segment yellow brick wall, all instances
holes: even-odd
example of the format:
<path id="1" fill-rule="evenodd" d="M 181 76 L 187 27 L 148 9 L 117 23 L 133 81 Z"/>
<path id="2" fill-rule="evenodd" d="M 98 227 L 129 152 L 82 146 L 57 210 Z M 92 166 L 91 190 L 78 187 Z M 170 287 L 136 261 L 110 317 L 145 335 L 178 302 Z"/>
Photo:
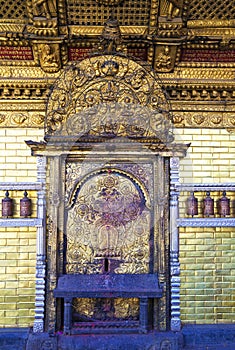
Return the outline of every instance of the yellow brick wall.
<path id="1" fill-rule="evenodd" d="M 36 245 L 36 228 L 19 227 L 21 228 L 0 228 L 0 327 L 25 327 L 32 326 L 34 317 L 35 285 L 35 267 Z M 43 137 L 43 130 L 35 129 L 12 129 L 0 129 L 0 182 L 15 182 L 36 181 L 36 158 L 31 156 L 31 152 L 24 140 L 41 140 Z M 14 217 L 19 217 L 19 201 L 23 196 L 23 192 L 19 191 L 10 191 L 10 196 L 14 201 Z M 36 193 L 28 191 L 33 204 L 33 216 L 36 216 Z M 1 206 L 1 200 L 4 196 L 4 191 L 0 191 L 0 208 Z"/>
<path id="2" fill-rule="evenodd" d="M 180 252 L 181 274 L 181 318 L 183 323 L 230 323 L 234 322 L 235 305 L 235 256 L 234 252 L 235 244 L 235 228 L 180 228 Z M 176 129 L 176 141 L 191 142 L 191 146 L 188 151 L 187 157 L 182 160 L 180 171 L 182 182 L 193 183 L 230 182 L 235 182 L 235 135 L 229 133 L 225 130 L 199 129 Z M 226 195 L 230 198 L 232 207 L 234 206 L 235 194 L 230 192 Z M 182 208 L 186 198 L 184 195 L 182 202 L 180 214 L 185 216 L 185 208 Z M 210 194 L 216 199 L 222 194 L 216 192 Z M 195 194 L 199 199 L 199 208 L 201 198 L 206 193 L 201 194 Z M 234 217 L 234 208 L 230 214 Z"/>
<path id="3" fill-rule="evenodd" d="M 234 169 L 235 163 L 235 134 L 231 134 L 224 129 L 198 129 L 189 128 L 185 129 L 175 129 L 175 139 L 177 142 L 192 143 L 188 150 L 187 155 L 181 162 L 181 177 L 183 182 L 189 183 L 196 182 L 194 183 L 204 182 L 208 183 L 215 182 L 235 182 L 235 173 Z"/>

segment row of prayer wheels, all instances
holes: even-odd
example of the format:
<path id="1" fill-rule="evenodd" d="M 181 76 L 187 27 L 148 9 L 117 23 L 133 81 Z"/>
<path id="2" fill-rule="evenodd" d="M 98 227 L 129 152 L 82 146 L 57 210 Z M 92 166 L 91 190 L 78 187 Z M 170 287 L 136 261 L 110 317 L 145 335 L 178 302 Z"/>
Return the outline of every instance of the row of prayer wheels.
<path id="1" fill-rule="evenodd" d="M 5 194 L 5 198 L 2 199 L 2 217 L 8 218 L 13 216 L 14 206 L 14 204 L 13 199 L 9 197 L 9 191 L 6 191 Z M 22 217 L 26 217 L 31 216 L 32 212 L 32 203 L 31 199 L 27 197 L 28 195 L 27 191 L 24 192 L 24 196 L 21 200 L 20 198 L 20 216 Z"/>
<path id="2" fill-rule="evenodd" d="M 217 200 L 217 214 L 223 217 L 230 215 L 230 199 L 226 197 L 226 191 L 223 191 L 223 193 L 222 197 Z M 214 204 L 214 199 L 210 197 L 210 192 L 206 192 L 206 197 L 203 199 L 202 204 L 202 213 L 204 217 L 210 217 L 215 215 Z M 187 215 L 192 216 L 198 215 L 198 198 L 195 197 L 194 192 L 192 192 L 186 203 L 186 209 Z"/>

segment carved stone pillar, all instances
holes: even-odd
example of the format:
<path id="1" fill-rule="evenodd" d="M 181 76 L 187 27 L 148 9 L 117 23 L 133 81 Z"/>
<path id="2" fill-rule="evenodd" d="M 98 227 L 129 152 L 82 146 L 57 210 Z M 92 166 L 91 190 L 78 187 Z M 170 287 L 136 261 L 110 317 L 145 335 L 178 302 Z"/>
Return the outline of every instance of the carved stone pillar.
<path id="1" fill-rule="evenodd" d="M 181 327 L 180 314 L 180 277 L 179 248 L 179 236 L 177 224 L 177 220 L 179 216 L 179 204 L 178 200 L 179 196 L 179 157 L 172 157 L 170 160 L 170 262 L 171 284 L 171 331 L 179 331 Z"/>
<path id="2" fill-rule="evenodd" d="M 37 193 L 37 215 L 39 219 L 42 219 L 42 226 L 37 227 L 37 242 L 36 265 L 36 285 L 35 308 L 35 319 L 33 329 L 34 333 L 39 333 L 44 331 L 44 320 L 45 298 L 45 264 L 46 266 L 45 257 L 45 219 L 46 215 L 45 213 L 46 203 L 45 194 L 46 172 L 46 157 L 38 156 L 37 159 L 37 181 L 42 184 L 41 190 Z"/>

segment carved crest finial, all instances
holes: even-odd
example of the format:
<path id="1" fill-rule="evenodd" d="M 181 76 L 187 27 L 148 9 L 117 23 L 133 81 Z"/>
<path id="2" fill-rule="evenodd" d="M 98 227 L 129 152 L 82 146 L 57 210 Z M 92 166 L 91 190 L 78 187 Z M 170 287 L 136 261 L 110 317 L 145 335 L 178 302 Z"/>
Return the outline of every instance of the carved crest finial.
<path id="1" fill-rule="evenodd" d="M 121 33 L 118 20 L 116 19 L 112 16 L 107 21 L 104 25 L 104 26 L 100 40 L 98 51 L 102 51 L 104 53 L 108 54 L 116 52 L 121 51 L 125 52 L 125 47 L 122 43 Z"/>

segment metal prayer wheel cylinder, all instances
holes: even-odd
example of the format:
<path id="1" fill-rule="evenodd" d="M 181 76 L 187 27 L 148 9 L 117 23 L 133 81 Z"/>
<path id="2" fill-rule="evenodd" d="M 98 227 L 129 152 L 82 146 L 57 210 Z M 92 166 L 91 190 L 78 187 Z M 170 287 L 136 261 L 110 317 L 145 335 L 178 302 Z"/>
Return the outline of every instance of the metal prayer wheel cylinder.
<path id="1" fill-rule="evenodd" d="M 32 213 L 32 204 L 31 199 L 30 199 L 26 196 L 28 195 L 27 191 L 24 192 L 24 196 L 21 200 L 20 198 L 20 216 L 25 217 L 27 217 L 31 215 Z"/>
<path id="2" fill-rule="evenodd" d="M 12 217 L 13 215 L 13 200 L 9 197 L 9 193 L 7 190 L 5 193 L 5 198 L 2 199 L 2 216 L 5 217 Z"/>
<path id="3" fill-rule="evenodd" d="M 210 192 L 206 192 L 206 198 L 204 198 L 203 203 L 203 215 L 207 217 L 214 215 L 214 198 L 213 200 L 210 196 Z"/>
<path id="4" fill-rule="evenodd" d="M 195 197 L 193 191 L 190 196 L 190 197 L 187 198 L 186 205 L 186 209 L 187 215 L 189 215 L 193 217 L 193 216 L 198 214 L 198 199 Z"/>
<path id="5" fill-rule="evenodd" d="M 226 197 L 226 191 L 223 191 L 223 196 L 218 201 L 218 214 L 225 217 L 225 216 L 230 215 L 230 199 Z"/>

